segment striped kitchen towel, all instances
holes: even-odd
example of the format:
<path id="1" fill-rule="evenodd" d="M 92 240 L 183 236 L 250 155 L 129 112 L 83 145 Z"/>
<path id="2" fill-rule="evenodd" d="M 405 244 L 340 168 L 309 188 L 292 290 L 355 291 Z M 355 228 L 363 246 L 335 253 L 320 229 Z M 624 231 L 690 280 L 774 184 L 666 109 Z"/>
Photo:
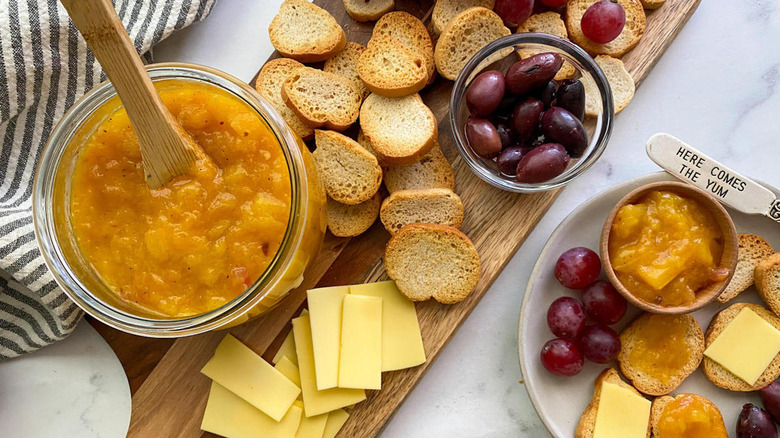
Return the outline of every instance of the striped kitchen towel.
<path id="1" fill-rule="evenodd" d="M 0 359 L 14 357 L 33 351 L 65 337 L 74 329 L 83 312 L 59 288 L 45 266 L 34 236 L 31 213 L 32 177 L 41 151 L 52 128 L 77 98 L 106 78 L 58 0 L 0 0 L 0 172 Z M 139 53 L 148 55 L 150 48 L 173 32 L 207 16 L 216 0 L 112 0 Z"/>

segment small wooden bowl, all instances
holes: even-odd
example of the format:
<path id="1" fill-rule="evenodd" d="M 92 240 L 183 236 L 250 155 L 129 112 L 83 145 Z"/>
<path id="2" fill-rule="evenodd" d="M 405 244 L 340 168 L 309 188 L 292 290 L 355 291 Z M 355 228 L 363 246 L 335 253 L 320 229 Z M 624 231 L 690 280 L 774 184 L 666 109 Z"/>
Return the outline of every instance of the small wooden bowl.
<path id="1" fill-rule="evenodd" d="M 714 198 L 704 191 L 694 186 L 679 182 L 657 182 L 642 186 L 630 192 L 620 200 L 610 213 L 603 227 L 600 240 L 600 249 L 603 267 L 610 282 L 630 303 L 647 312 L 662 314 L 680 314 L 689 313 L 702 307 L 711 302 L 723 292 L 733 276 L 738 258 L 738 243 L 735 225 L 724 207 Z M 697 291 L 695 301 L 689 305 L 668 307 L 647 302 L 636 297 L 619 281 L 613 269 L 608 249 L 609 237 L 614 219 L 619 209 L 624 205 L 634 203 L 649 192 L 658 190 L 672 192 L 696 201 L 712 215 L 720 228 L 723 238 L 723 252 L 719 266 L 729 270 L 729 275 L 727 279 Z"/>

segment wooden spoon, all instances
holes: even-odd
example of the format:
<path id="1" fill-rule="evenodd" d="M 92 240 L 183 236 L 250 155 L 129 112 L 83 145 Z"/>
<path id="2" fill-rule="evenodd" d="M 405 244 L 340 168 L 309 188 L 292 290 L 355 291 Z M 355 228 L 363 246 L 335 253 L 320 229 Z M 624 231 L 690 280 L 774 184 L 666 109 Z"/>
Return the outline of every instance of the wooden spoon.
<path id="1" fill-rule="evenodd" d="M 164 105 L 113 6 L 109 0 L 60 0 L 116 90 L 126 110 L 138 138 L 147 185 L 151 188 L 158 188 L 177 176 L 189 172 L 198 160 L 211 160 L 194 140 L 180 125 Z"/>

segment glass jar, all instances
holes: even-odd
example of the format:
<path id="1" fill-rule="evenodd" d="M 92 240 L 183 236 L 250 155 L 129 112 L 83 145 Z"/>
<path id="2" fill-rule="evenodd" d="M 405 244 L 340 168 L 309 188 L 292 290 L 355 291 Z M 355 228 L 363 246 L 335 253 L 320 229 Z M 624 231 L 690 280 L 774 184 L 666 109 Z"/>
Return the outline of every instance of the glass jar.
<path id="1" fill-rule="evenodd" d="M 537 33 L 516 33 L 498 39 L 485 46 L 470 59 L 458 75 L 450 95 L 450 125 L 458 152 L 469 167 L 479 178 L 495 187 L 506 191 L 520 193 L 532 193 L 550 190 L 564 186 L 582 174 L 596 162 L 606 149 L 612 130 L 614 118 L 614 105 L 610 86 L 603 72 L 590 55 L 574 43 L 552 35 Z M 465 95 L 471 82 L 483 71 L 497 70 L 505 74 L 511 65 L 521 59 L 517 55 L 521 52 L 535 54 L 548 52 L 557 54 L 574 69 L 572 79 L 579 79 L 587 90 L 593 90 L 586 98 L 595 100 L 589 105 L 594 108 L 595 114 L 584 122 L 589 144 L 581 157 L 574 159 L 565 171 L 552 179 L 537 183 L 520 183 L 512 176 L 502 173 L 494 161 L 478 156 L 469 145 L 465 131 L 466 122 L 469 116 Z"/>
<path id="2" fill-rule="evenodd" d="M 86 261 L 77 244 L 71 223 L 70 198 L 72 176 L 79 152 L 94 130 L 121 105 L 114 88 L 106 81 L 81 98 L 65 115 L 54 129 L 42 153 L 34 179 L 33 196 L 33 213 L 36 236 L 46 263 L 59 285 L 72 300 L 94 318 L 110 326 L 129 333 L 152 337 L 181 337 L 236 325 L 267 312 L 303 281 L 303 272 L 316 257 L 323 240 L 326 227 L 326 198 L 324 188 L 318 177 L 313 157 L 301 139 L 290 129 L 276 110 L 250 87 L 230 75 L 204 66 L 178 63 L 165 63 L 146 66 L 153 81 L 189 81 L 216 87 L 247 104 L 266 123 L 280 144 L 287 164 L 291 186 L 290 218 L 279 249 L 267 269 L 250 287 L 233 300 L 218 308 L 199 315 L 183 317 L 162 316 L 124 301 L 103 280 L 95 269 Z"/>

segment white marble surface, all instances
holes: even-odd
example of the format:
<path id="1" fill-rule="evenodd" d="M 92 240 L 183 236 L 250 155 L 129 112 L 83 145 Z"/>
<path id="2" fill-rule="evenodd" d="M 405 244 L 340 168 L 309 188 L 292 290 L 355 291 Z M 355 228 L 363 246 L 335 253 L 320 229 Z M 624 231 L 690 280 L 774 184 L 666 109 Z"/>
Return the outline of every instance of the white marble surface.
<path id="1" fill-rule="evenodd" d="M 522 385 L 517 356 L 517 322 L 521 300 L 529 274 L 551 230 L 580 202 L 618 182 L 659 169 L 644 155 L 644 143 L 651 134 L 661 131 L 672 133 L 749 176 L 780 186 L 780 92 L 777 88 L 780 77 L 780 14 L 777 3 L 769 0 L 705 0 L 637 93 L 631 105 L 619 115 L 608 151 L 589 172 L 569 186 L 542 220 L 424 378 L 392 420 L 382 436 L 386 438 L 426 437 L 430 438 L 548 436 L 533 409 Z M 248 82 L 272 50 L 267 37 L 267 27 L 281 0 L 219 0 L 210 18 L 183 31 L 161 44 L 155 51 L 155 60 L 195 62 L 219 68 Z M 54 350 L 76 351 L 72 344 L 64 343 L 31 356 L 31 360 L 56 361 L 48 355 Z M 7 415 L 6 381 L 0 374 L 1 415 Z M 123 375 L 103 375 L 102 383 L 126 385 Z M 120 437 L 122 428 L 105 429 L 104 437 Z M 91 436 L 87 427 L 76 433 L 57 436 Z M 123 414 L 126 408 L 119 403 L 110 414 Z M 52 393 L 77 390 L 70 387 L 51 388 Z M 76 406 L 62 406 L 71 415 L 76 415 Z M 96 365 L 86 359 L 83 366 L 89 371 Z M 126 428 L 127 417 L 117 421 Z M 19 433 L 10 436 L 45 436 Z M 94 353 L 80 353 L 91 358 Z"/>
<path id="2" fill-rule="evenodd" d="M 126 376 L 115 354 L 101 337 L 86 321 L 82 321 L 76 329 L 67 339 L 29 355 L 6 361 L 0 362 L 0 436 L 12 438 L 46 438 L 50 437 L 75 438 L 112 438 L 126 436 L 130 418 L 130 391 Z"/>

